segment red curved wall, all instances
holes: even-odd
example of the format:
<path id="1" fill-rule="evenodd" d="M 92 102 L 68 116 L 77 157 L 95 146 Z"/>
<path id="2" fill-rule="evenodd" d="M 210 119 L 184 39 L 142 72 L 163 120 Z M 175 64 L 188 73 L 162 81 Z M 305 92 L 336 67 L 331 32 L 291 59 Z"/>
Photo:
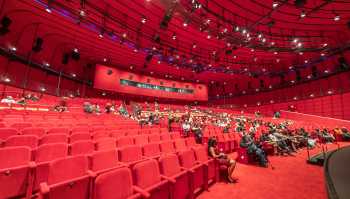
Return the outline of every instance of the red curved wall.
<path id="1" fill-rule="evenodd" d="M 198 101 L 208 101 L 208 95 L 207 86 L 203 84 L 198 84 L 181 82 L 162 79 L 152 77 L 148 76 L 135 74 L 127 71 L 122 71 L 111 67 L 100 65 L 96 65 L 94 84 L 94 88 L 111 91 L 136 95 L 151 96 L 162 98 L 179 99 L 183 100 Z M 179 88 L 188 89 L 193 89 L 194 93 L 184 93 L 168 92 L 160 90 L 155 90 L 130 86 L 122 85 L 120 83 L 120 79 L 130 80 L 133 81 L 160 86 L 173 87 Z M 110 69 L 112 72 L 111 74 L 107 74 Z M 161 82 L 163 83 L 161 86 Z"/>

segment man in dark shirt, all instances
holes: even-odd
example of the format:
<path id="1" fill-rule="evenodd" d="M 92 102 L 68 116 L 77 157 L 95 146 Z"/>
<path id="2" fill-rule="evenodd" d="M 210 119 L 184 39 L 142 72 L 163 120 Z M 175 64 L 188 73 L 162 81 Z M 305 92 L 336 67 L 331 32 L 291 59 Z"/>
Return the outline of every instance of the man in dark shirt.
<path id="1" fill-rule="evenodd" d="M 267 160 L 265 152 L 255 144 L 253 140 L 250 135 L 244 132 L 243 131 L 243 136 L 240 142 L 240 147 L 244 148 L 248 148 L 247 149 L 248 154 L 255 154 L 258 158 L 260 166 L 265 167 L 267 167 Z"/>

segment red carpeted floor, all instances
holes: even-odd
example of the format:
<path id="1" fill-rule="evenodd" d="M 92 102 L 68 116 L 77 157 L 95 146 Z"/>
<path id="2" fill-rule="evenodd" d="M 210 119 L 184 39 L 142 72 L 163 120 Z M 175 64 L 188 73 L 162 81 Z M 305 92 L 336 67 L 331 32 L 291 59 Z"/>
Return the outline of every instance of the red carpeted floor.
<path id="1" fill-rule="evenodd" d="M 238 164 L 234 175 L 239 178 L 239 182 L 235 184 L 217 183 L 209 188 L 209 192 L 205 192 L 199 195 L 197 199 L 282 199 L 327 199 L 327 195 L 325 187 L 323 172 L 323 167 L 315 166 L 306 163 L 307 155 L 306 150 L 302 150 L 297 153 L 295 157 L 287 156 L 271 156 L 270 160 L 275 169 L 267 168 L 262 168 L 252 165 Z M 336 145 L 332 144 L 328 144 L 328 149 L 335 149 Z M 314 154 L 321 151 L 319 149 L 315 149 L 310 154 Z M 340 143 L 341 147 L 350 143 Z"/>

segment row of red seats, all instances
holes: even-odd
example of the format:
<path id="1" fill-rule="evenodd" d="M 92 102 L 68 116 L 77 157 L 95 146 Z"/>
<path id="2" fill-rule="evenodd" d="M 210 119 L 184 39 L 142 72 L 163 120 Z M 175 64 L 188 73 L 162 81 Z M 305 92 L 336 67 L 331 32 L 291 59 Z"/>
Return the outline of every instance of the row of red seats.
<path id="1" fill-rule="evenodd" d="M 105 134 L 111 137 L 112 137 L 112 134 L 129 135 L 129 136 L 143 134 L 166 133 L 169 131 L 166 129 L 161 129 L 163 128 L 158 129 L 154 128 L 155 129 L 127 129 L 123 129 L 107 128 L 103 126 L 96 126 L 92 128 L 82 127 L 77 127 L 72 129 L 63 127 L 56 127 L 45 129 L 46 128 L 33 127 L 25 128 L 21 130 L 18 130 L 14 128 L 0 128 L 0 140 L 4 140 L 10 137 L 10 136 L 19 135 L 35 135 L 39 137 L 42 137 L 46 135 L 55 134 L 60 134 L 71 135 L 79 133 L 91 133 L 94 138 L 93 134 L 98 134 L 96 133 Z"/>
<path id="2" fill-rule="evenodd" d="M 16 135 L 8 137 L 5 141 L 0 142 L 0 146 L 4 147 L 15 146 L 25 146 L 29 147 L 33 149 L 40 145 L 56 143 L 67 143 L 74 144 L 81 141 L 89 141 L 98 148 L 102 145 L 107 142 L 117 147 L 122 147 L 130 145 L 141 145 L 156 142 L 164 141 L 173 140 L 181 138 L 181 134 L 177 132 L 171 133 L 166 133 L 158 134 L 160 133 L 152 134 L 147 134 L 131 136 L 124 136 L 123 134 L 111 132 L 112 138 L 104 131 L 102 132 L 96 132 L 95 134 L 83 133 L 79 133 L 73 134 L 69 136 L 66 134 L 50 134 L 39 137 L 35 135 Z"/>
<path id="3" fill-rule="evenodd" d="M 0 159 L 2 163 L 0 166 L 0 173 L 4 174 L 0 179 L 0 185 L 2 188 L 0 192 L 0 198 L 5 198 L 26 195 L 29 199 L 33 193 L 39 192 L 41 196 L 49 196 L 49 198 L 89 198 L 89 184 L 92 180 L 99 179 L 96 175 L 110 171 L 118 167 L 123 166 L 138 170 L 139 165 L 148 165 L 144 171 L 146 173 L 134 173 L 136 185 L 144 189 L 152 184 L 154 178 L 159 170 L 155 160 L 153 160 L 154 156 L 150 159 L 143 155 L 147 146 L 143 146 L 143 154 L 140 146 L 130 146 L 115 150 L 94 151 L 87 156 L 67 156 L 67 144 L 49 144 L 44 146 L 39 147 L 34 156 L 35 160 L 34 163 L 30 148 L 24 147 L 11 147 L 0 149 Z M 198 189 L 207 187 L 208 179 L 216 181 L 216 170 L 213 160 L 209 161 L 204 147 L 194 147 L 192 151 L 190 147 L 187 147 L 177 152 L 182 167 L 185 167 L 183 174 L 189 174 L 191 185 L 180 183 L 178 185 L 182 188 L 172 194 L 184 194 L 183 191 L 190 190 L 186 195 Z M 163 163 L 162 172 L 167 175 L 173 185 L 177 184 L 177 178 L 180 175 L 175 173 L 182 170 L 178 163 L 165 161 L 165 157 L 169 156 L 172 161 L 177 159 L 175 151 L 171 152 L 165 152 L 156 159 Z M 116 198 L 116 195 L 104 195 L 111 192 L 99 192 L 102 190 L 110 190 L 105 183 L 98 192 L 103 196 L 96 198 Z M 126 176 L 112 172 L 114 177 L 109 179 L 108 182 L 117 182 L 116 178 L 124 179 Z M 119 189 L 113 186 L 113 191 L 117 190 L 121 192 L 129 189 Z M 160 198 L 169 198 L 169 195 L 160 195 L 156 194 Z M 147 183 L 141 186 L 136 182 L 141 182 Z M 146 191 L 150 193 L 143 195 L 154 194 L 151 190 Z M 159 143 L 159 149 L 163 149 L 161 147 L 163 143 Z M 143 175 L 139 179 L 137 175 Z M 157 145 L 155 143 L 147 145 Z M 174 154 L 165 156 L 164 154 Z"/>

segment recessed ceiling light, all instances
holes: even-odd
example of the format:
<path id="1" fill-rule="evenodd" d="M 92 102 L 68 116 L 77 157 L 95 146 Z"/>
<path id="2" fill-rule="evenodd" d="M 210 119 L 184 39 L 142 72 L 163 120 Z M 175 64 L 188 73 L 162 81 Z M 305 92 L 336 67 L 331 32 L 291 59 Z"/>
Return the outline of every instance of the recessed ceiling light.
<path id="1" fill-rule="evenodd" d="M 72 77 L 76 77 L 76 74 L 72 73 L 71 75 Z"/>
<path id="2" fill-rule="evenodd" d="M 272 7 L 275 8 L 279 5 L 278 2 L 273 2 Z"/>
<path id="3" fill-rule="evenodd" d="M 11 79 L 7 77 L 6 76 L 3 80 L 3 81 L 9 83 L 7 82 L 11 82 Z"/>
<path id="4" fill-rule="evenodd" d="M 306 14 L 305 11 L 301 11 L 300 17 L 303 18 L 307 15 Z"/>
<path id="5" fill-rule="evenodd" d="M 338 15 L 337 14 L 334 18 L 334 21 L 339 21 L 340 20 L 340 16 Z"/>
<path id="6" fill-rule="evenodd" d="M 141 20 L 141 21 L 143 24 L 146 23 L 147 20 L 144 16 Z"/>
<path id="7" fill-rule="evenodd" d="M 45 12 L 52 13 L 52 11 L 50 7 L 48 7 L 44 10 L 47 11 Z"/>
<path id="8" fill-rule="evenodd" d="M 9 48 L 11 49 L 9 50 L 13 51 L 17 51 L 17 48 L 13 46 Z"/>

